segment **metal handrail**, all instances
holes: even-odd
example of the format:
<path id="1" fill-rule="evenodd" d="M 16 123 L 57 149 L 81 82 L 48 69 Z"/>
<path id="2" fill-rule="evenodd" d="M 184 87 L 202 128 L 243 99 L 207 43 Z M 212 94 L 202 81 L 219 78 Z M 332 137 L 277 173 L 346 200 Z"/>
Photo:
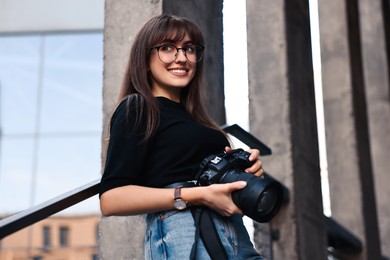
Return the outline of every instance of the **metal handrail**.
<path id="1" fill-rule="evenodd" d="M 20 212 L 0 220 L 0 240 L 7 236 L 28 226 L 35 224 L 35 223 L 48 217 L 63 210 L 89 198 L 97 194 L 99 191 L 100 178 L 87 184 L 63 194 L 43 203 L 29 209 Z"/>
<path id="2" fill-rule="evenodd" d="M 325 217 L 327 231 L 328 247 L 334 248 L 336 250 L 344 254 L 349 254 L 360 253 L 363 247 L 361 242 L 355 235 L 350 232 L 340 224 L 333 219 L 329 217 Z"/>
<path id="3" fill-rule="evenodd" d="M 3 219 L 0 222 L 0 239 L 33 224 L 78 203 L 83 201 L 99 193 L 100 178 L 89 183 L 61 195 L 41 204 Z M 328 246 L 333 249 L 344 254 L 350 254 L 362 252 L 362 245 L 361 241 L 344 227 L 331 218 L 325 217 L 327 230 Z M 224 131 L 235 136 L 250 147 L 258 148 L 265 155 L 271 154 L 271 149 L 237 125 L 223 127 Z"/>
<path id="4" fill-rule="evenodd" d="M 59 196 L 41 204 L 24 211 L 18 213 L 10 216 L 4 219 L 0 220 L 0 240 L 7 236 L 48 217 L 78 203 L 83 201 L 99 193 L 100 178 L 87 184 Z M 341 225 L 331 218 L 326 217 L 326 222 L 328 242 L 328 246 L 333 248 L 338 251 L 346 254 L 362 252 L 362 246 L 361 241 Z"/>

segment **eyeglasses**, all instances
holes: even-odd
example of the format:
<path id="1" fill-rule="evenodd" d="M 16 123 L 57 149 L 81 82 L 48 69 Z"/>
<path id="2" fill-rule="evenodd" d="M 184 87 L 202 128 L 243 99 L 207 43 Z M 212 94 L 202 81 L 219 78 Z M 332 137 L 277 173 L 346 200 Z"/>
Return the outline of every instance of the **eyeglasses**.
<path id="1" fill-rule="evenodd" d="M 200 61 L 202 59 L 204 47 L 199 45 L 189 45 L 179 48 L 172 44 L 164 44 L 162 45 L 156 46 L 151 48 L 150 50 L 156 49 L 160 60 L 165 63 L 172 63 L 177 57 L 179 51 L 182 50 L 187 60 L 192 63 L 196 63 Z"/>

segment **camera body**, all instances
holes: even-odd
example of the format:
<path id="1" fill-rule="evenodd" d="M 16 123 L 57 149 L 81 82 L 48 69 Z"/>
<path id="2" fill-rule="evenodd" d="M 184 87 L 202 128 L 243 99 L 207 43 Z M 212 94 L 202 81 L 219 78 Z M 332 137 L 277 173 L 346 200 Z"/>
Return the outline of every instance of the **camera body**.
<path id="1" fill-rule="evenodd" d="M 229 183 L 237 181 L 246 181 L 248 185 L 244 188 L 236 191 L 232 193 L 232 198 L 234 202 L 242 211 L 247 216 L 259 222 L 268 222 L 278 213 L 283 201 L 283 189 L 281 184 L 274 180 L 268 177 L 261 178 L 245 172 L 245 169 L 249 167 L 254 163 L 249 160 L 250 154 L 240 149 L 236 149 L 218 156 L 214 155 L 207 156 L 201 163 L 200 169 L 197 175 L 197 182 L 199 186 L 206 186 L 218 183 Z"/>
<path id="2" fill-rule="evenodd" d="M 253 164 L 249 159 L 250 154 L 246 152 L 241 149 L 232 150 L 220 156 L 212 155 L 209 156 L 204 159 L 201 164 L 201 173 L 197 179 L 198 183 L 202 186 L 206 186 L 217 183 L 220 183 L 220 180 L 223 179 L 224 175 L 228 170 L 239 169 L 245 169 L 249 167 Z"/>

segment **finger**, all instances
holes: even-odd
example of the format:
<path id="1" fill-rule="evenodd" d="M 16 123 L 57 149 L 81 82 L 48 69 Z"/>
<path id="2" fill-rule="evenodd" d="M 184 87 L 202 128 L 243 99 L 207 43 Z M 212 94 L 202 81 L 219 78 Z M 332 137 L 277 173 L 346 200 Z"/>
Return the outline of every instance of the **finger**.
<path id="1" fill-rule="evenodd" d="M 257 149 L 249 149 L 248 151 L 250 154 L 249 160 L 252 161 L 259 159 L 260 155 L 260 151 Z"/>
<path id="2" fill-rule="evenodd" d="M 248 171 L 252 173 L 253 173 L 262 168 L 263 164 L 262 166 L 262 161 L 258 159 L 256 159 L 252 164 L 251 166 L 246 169 Z"/>
<path id="3" fill-rule="evenodd" d="M 232 150 L 232 148 L 228 146 L 225 147 L 225 152 L 228 152 Z"/>
<path id="4" fill-rule="evenodd" d="M 257 176 L 261 176 L 264 172 L 262 162 L 260 160 L 256 160 L 251 167 L 247 168 L 245 171 L 249 173 L 253 174 Z"/>
<path id="5" fill-rule="evenodd" d="M 260 170 L 254 173 L 254 175 L 260 177 L 264 178 L 264 175 L 265 171 L 261 168 Z"/>
<path id="6" fill-rule="evenodd" d="M 237 181 L 235 182 L 229 183 L 229 191 L 231 192 L 242 189 L 247 186 L 247 182 L 243 181 Z"/>

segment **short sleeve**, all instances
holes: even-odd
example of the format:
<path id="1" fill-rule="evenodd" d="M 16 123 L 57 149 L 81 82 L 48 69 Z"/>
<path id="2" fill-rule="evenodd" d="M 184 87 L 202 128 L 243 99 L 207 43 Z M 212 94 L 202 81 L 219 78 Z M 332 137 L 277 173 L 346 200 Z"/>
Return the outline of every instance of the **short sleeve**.
<path id="1" fill-rule="evenodd" d="M 120 103 L 112 117 L 110 129 L 110 137 L 107 152 L 105 165 L 100 186 L 100 195 L 108 190 L 126 185 L 137 184 L 137 181 L 142 173 L 143 166 L 145 162 L 148 149 L 148 141 L 144 140 L 146 114 L 142 114 L 141 123 L 142 124 L 136 125 L 137 110 L 140 106 L 136 103 L 135 99 L 131 99 L 127 98 Z"/>

